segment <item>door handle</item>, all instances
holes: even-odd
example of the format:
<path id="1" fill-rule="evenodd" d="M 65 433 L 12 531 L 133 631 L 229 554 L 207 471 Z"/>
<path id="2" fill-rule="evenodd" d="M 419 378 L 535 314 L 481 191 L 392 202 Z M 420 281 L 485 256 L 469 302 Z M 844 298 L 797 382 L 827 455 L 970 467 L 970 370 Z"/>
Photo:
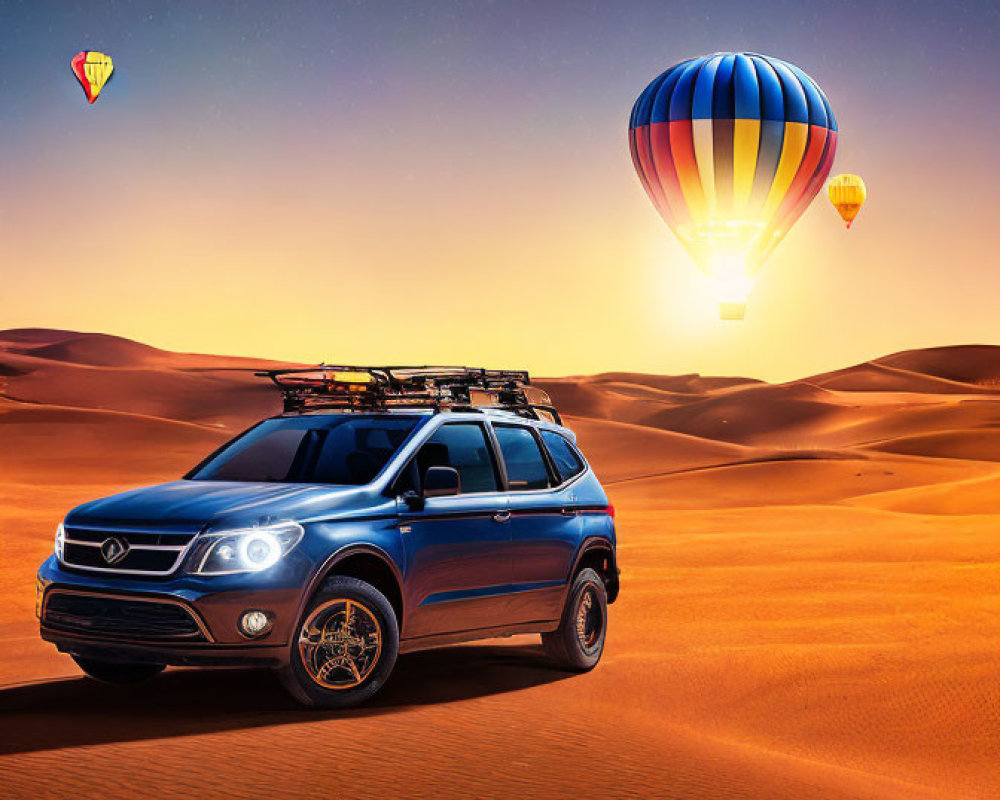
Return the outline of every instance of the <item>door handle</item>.
<path id="1" fill-rule="evenodd" d="M 508 511 L 499 511 L 494 513 L 492 517 L 495 522 L 502 523 L 508 521 L 512 514 Z"/>

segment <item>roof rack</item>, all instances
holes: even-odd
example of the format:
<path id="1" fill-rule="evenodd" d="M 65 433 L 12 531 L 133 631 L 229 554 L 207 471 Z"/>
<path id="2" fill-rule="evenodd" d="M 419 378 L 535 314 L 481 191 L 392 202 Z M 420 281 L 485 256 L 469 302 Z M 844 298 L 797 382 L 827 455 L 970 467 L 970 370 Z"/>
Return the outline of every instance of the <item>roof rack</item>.
<path id="1" fill-rule="evenodd" d="M 304 413 L 315 410 L 385 411 L 397 408 L 424 408 L 438 412 L 444 410 L 478 411 L 489 408 L 508 411 L 524 417 L 542 420 L 549 419 L 561 425 L 561 418 L 544 391 L 530 385 L 530 377 L 527 371 L 438 366 L 364 366 L 330 365 L 324 363 L 311 367 L 259 371 L 256 376 L 269 378 L 282 392 L 285 413 Z"/>

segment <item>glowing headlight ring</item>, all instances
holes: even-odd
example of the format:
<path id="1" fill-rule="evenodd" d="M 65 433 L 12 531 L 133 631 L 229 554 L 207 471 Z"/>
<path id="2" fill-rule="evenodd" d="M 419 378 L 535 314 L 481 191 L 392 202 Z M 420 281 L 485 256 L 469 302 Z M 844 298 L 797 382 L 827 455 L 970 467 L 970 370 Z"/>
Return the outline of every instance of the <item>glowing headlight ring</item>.
<path id="1" fill-rule="evenodd" d="M 278 562 L 282 554 L 281 543 L 274 534 L 264 531 L 258 531 L 242 536 L 239 541 L 239 553 L 244 566 L 255 571 L 264 570 Z M 260 560 L 253 560 L 250 556 L 250 547 L 257 542 L 263 542 L 270 548 L 266 559 Z"/>

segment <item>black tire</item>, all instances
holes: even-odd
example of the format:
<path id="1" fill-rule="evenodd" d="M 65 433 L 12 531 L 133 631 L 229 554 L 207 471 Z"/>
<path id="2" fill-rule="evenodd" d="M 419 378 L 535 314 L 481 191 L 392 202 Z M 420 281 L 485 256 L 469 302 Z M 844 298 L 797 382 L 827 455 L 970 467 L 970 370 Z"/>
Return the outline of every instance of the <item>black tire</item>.
<path id="1" fill-rule="evenodd" d="M 154 677 L 164 670 L 166 666 L 159 664 L 119 662 L 106 661 L 73 655 L 73 659 L 77 664 L 89 677 L 105 683 L 122 685 L 142 683 Z"/>
<path id="2" fill-rule="evenodd" d="M 607 592 L 603 581 L 594 569 L 586 568 L 578 573 L 571 586 L 559 628 L 552 632 L 542 634 L 542 642 L 545 652 L 556 665 L 564 669 L 579 672 L 590 671 L 599 662 L 604 648 L 607 626 Z"/>
<path id="3" fill-rule="evenodd" d="M 285 687 L 295 699 L 309 707 L 327 709 L 344 708 L 364 702 L 380 690 L 392 671 L 398 654 L 399 634 L 395 612 L 386 597 L 370 584 L 351 577 L 333 576 L 318 591 L 304 612 L 293 633 L 288 665 L 280 670 L 279 675 Z M 377 633 L 378 645 L 374 644 Z"/>

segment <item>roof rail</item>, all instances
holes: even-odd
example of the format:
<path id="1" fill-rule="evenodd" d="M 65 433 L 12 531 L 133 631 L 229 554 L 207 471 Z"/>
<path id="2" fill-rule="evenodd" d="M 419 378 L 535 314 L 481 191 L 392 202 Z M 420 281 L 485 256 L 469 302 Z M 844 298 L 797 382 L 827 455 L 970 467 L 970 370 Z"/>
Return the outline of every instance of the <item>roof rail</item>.
<path id="1" fill-rule="evenodd" d="M 498 409 L 539 420 L 550 419 L 561 425 L 561 418 L 544 391 L 530 385 L 529 372 L 521 370 L 491 370 L 480 368 L 437 366 L 364 366 L 330 365 L 324 363 L 311 367 L 259 371 L 255 375 L 269 378 L 282 392 L 285 413 L 304 413 L 315 410 L 384 411 L 399 408 L 426 408 L 434 411 Z"/>

